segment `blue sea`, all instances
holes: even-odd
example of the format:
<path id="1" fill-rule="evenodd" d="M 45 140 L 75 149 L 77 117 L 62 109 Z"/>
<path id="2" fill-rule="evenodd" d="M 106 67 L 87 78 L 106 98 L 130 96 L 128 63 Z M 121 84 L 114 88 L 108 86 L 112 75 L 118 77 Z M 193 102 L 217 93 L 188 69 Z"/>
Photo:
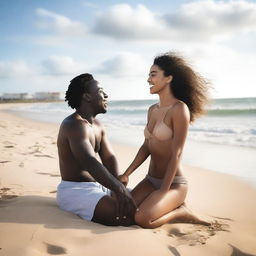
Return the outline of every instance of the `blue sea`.
<path id="1" fill-rule="evenodd" d="M 190 127 L 188 136 L 188 140 L 185 147 L 183 158 L 185 163 L 238 176 L 256 185 L 256 98 L 232 98 L 228 99 L 216 99 L 209 105 L 207 114 L 194 122 Z M 157 100 L 131 100 L 127 101 L 113 101 L 109 102 L 108 113 L 97 116 L 105 125 L 109 135 L 110 139 L 114 142 L 138 146 L 143 142 L 143 130 L 146 124 L 147 110 L 149 106 L 157 102 Z M 11 110 L 19 114 L 32 119 L 60 124 L 65 117 L 74 111 L 68 107 L 66 102 L 59 102 L 57 103 L 40 103 L 26 104 Z"/>

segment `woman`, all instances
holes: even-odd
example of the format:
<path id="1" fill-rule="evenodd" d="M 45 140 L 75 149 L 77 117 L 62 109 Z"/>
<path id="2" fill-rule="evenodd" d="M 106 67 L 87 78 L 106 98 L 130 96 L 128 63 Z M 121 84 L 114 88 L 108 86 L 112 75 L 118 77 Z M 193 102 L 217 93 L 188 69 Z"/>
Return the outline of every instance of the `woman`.
<path id="1" fill-rule="evenodd" d="M 159 98 L 159 103 L 152 105 L 148 111 L 148 121 L 144 131 L 145 139 L 134 160 L 124 173 L 118 177 L 123 184 L 127 185 L 130 176 L 150 155 L 151 159 L 147 176 L 133 189 L 132 194 L 139 208 L 135 215 L 135 223 L 145 228 L 154 228 L 166 223 L 185 217 L 186 221 L 203 224 L 209 224 L 208 222 L 202 221 L 187 210 L 184 206 L 184 202 L 188 188 L 187 181 L 183 174 L 183 170 L 180 163 L 183 149 L 189 127 L 189 123 L 193 121 L 204 112 L 204 107 L 207 102 L 207 97 L 208 89 L 207 84 L 203 78 L 189 67 L 182 58 L 173 53 L 166 53 L 155 58 L 153 64 L 150 69 L 148 81 L 151 94 L 158 94 Z"/>

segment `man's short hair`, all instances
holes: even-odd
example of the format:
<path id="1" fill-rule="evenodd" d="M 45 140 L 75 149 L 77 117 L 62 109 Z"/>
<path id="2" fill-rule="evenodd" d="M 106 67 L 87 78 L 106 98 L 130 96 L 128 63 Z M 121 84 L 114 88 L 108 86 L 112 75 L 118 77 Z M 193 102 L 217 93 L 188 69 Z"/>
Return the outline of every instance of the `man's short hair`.
<path id="1" fill-rule="evenodd" d="M 65 101 L 67 101 L 69 106 L 73 109 L 77 109 L 81 104 L 82 95 L 89 92 L 88 85 L 94 79 L 92 75 L 88 73 L 85 73 L 78 76 L 77 76 L 70 81 L 70 84 L 67 91 L 66 90 Z"/>

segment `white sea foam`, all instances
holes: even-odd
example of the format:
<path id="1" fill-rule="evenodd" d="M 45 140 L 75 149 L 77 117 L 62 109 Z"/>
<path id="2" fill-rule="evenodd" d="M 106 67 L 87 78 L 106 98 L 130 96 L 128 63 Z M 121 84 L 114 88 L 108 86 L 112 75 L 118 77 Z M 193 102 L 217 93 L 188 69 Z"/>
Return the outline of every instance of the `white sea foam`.
<path id="1" fill-rule="evenodd" d="M 247 147 L 256 148 L 256 98 L 246 98 L 244 99 L 221 99 L 217 100 L 210 106 L 208 115 L 196 121 L 190 126 L 189 133 L 189 139 L 196 141 L 208 142 L 216 144 L 223 144 Z M 138 133 L 140 136 L 142 130 L 146 124 L 147 120 L 147 111 L 148 107 L 156 102 L 152 100 L 136 100 L 134 101 L 116 101 L 110 102 L 109 106 L 108 113 L 104 115 L 99 115 L 99 118 L 104 122 L 106 126 L 112 129 L 121 129 L 125 134 L 125 129 L 132 130 L 134 134 Z M 66 103 L 35 103 L 33 104 L 24 105 L 18 109 L 14 109 L 32 118 L 50 122 L 60 123 L 65 117 L 74 111 L 68 107 Z"/>
<path id="2" fill-rule="evenodd" d="M 185 150 L 184 155 L 184 161 L 196 166 L 203 167 L 236 175 L 252 180 L 256 185 L 256 178 L 254 170 L 256 166 L 256 161 L 254 156 L 256 152 L 256 98 L 251 98 L 247 99 L 226 99 L 216 100 L 211 106 L 207 115 L 195 121 L 189 128 L 187 147 L 192 144 L 192 149 Z M 156 101 L 148 100 L 134 101 L 118 101 L 110 102 L 107 114 L 97 116 L 105 125 L 112 141 L 139 146 L 143 141 L 143 130 L 147 121 L 147 109 Z M 55 123 L 59 123 L 67 116 L 74 112 L 65 102 L 61 103 L 42 103 L 28 104 L 18 108 L 15 105 L 12 111 L 15 111 L 22 115 L 33 119 Z M 203 151 L 205 157 L 200 157 Z"/>

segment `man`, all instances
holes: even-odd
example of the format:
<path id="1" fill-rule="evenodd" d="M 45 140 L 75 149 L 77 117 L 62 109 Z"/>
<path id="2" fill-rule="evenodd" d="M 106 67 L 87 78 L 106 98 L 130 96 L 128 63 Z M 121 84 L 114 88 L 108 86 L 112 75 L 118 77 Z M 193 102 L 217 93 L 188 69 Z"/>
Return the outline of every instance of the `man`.
<path id="1" fill-rule="evenodd" d="M 134 213 L 136 209 L 136 205 L 131 195 L 124 185 L 117 180 L 118 168 L 116 159 L 109 143 L 107 139 L 105 130 L 102 124 L 95 118 L 97 114 L 106 113 L 107 105 L 107 95 L 99 85 L 91 74 L 86 73 L 78 76 L 71 80 L 65 99 L 70 107 L 76 110 L 74 113 L 64 119 L 60 127 L 57 144 L 58 145 L 59 163 L 62 180 L 58 187 L 57 194 L 57 203 L 61 209 L 72 212 L 87 220 L 89 220 L 107 225 L 122 225 L 127 226 L 134 223 Z M 98 154 L 102 162 L 97 161 L 96 154 Z"/>

